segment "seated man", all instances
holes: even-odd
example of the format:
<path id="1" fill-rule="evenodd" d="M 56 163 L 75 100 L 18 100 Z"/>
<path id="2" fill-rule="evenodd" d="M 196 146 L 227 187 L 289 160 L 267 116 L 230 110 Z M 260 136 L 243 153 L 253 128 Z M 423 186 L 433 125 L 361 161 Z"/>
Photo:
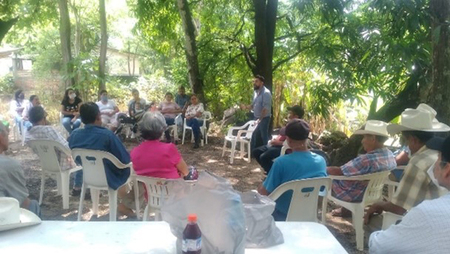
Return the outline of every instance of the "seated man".
<path id="1" fill-rule="evenodd" d="M 39 203 L 35 200 L 30 200 L 28 190 L 26 187 L 26 182 L 24 174 L 22 167 L 19 162 L 8 157 L 2 154 L 8 149 L 9 142 L 8 137 L 9 132 L 7 127 L 0 120 L 0 189 L 0 197 L 11 197 L 17 199 L 21 207 L 27 209 L 40 216 L 40 208 Z"/>
<path id="2" fill-rule="evenodd" d="M 321 177 L 326 177 L 326 164 L 323 157 L 308 150 L 306 143 L 309 133 L 309 126 L 303 119 L 295 119 L 287 124 L 286 129 L 287 142 L 293 151 L 292 153 L 278 158 L 275 161 L 266 179 L 258 189 L 258 192 L 262 195 L 268 195 L 272 192 L 279 186 L 286 182 L 308 178 Z M 280 221 L 286 220 L 288 209 L 289 211 L 290 201 L 292 197 L 292 193 L 285 193 L 276 200 L 276 207 L 273 216 L 275 220 Z"/>
<path id="3" fill-rule="evenodd" d="M 25 142 L 32 140 L 51 140 L 55 141 L 59 143 L 63 146 L 69 149 L 68 143 L 66 139 L 53 127 L 49 125 L 46 118 L 47 114 L 41 106 L 35 106 L 29 110 L 29 119 L 33 126 L 30 129 L 26 134 Z M 59 160 L 62 170 L 68 170 L 74 168 L 76 165 L 73 160 L 71 156 L 67 156 L 63 153 L 57 152 Z"/>
<path id="4" fill-rule="evenodd" d="M 264 145 L 256 148 L 252 151 L 252 155 L 262 167 L 266 173 L 269 173 L 273 163 L 274 159 L 280 156 L 281 150 L 284 142 L 286 138 L 285 133 L 285 126 L 280 131 L 280 135 L 273 139 L 269 141 L 269 145 Z M 302 119 L 304 114 L 304 110 L 300 105 L 296 105 L 292 107 L 288 107 L 289 114 L 288 115 L 288 120 L 296 119 Z"/>
<path id="5" fill-rule="evenodd" d="M 102 126 L 101 115 L 97 104 L 92 102 L 88 102 L 80 106 L 80 113 L 81 119 L 85 126 L 84 128 L 73 131 L 69 138 L 69 147 L 72 149 L 77 148 L 81 148 L 104 151 L 111 153 L 124 164 L 128 164 L 130 161 L 130 157 L 124 146 L 116 135 L 111 131 L 103 127 Z M 105 163 L 105 171 L 109 187 L 116 190 L 126 182 L 130 175 L 130 169 L 117 169 L 111 162 L 107 161 Z M 75 178 L 75 188 L 76 192 L 72 192 L 72 196 L 80 195 L 83 177 L 82 171 L 77 171 Z M 119 212 L 125 215 L 131 216 L 135 215 L 132 210 L 122 203 L 119 203 L 118 208 Z M 119 199 L 124 198 L 127 194 L 127 186 L 123 186 L 118 192 Z"/>
<path id="6" fill-rule="evenodd" d="M 22 114 L 23 119 L 25 128 L 28 130 L 30 127 L 31 129 L 32 124 L 29 120 L 29 110 L 32 108 L 37 106 L 41 106 L 41 104 L 38 96 L 36 95 L 31 95 L 29 101 L 30 102 L 26 104 Z"/>
<path id="7" fill-rule="evenodd" d="M 98 105 L 101 115 L 102 124 L 106 127 L 112 131 L 116 130 L 118 125 L 117 118 L 117 114 L 119 110 L 114 101 L 114 100 L 108 98 L 108 93 L 105 89 L 100 92 L 101 97 L 100 95 L 101 100 L 96 103 Z"/>
<path id="8" fill-rule="evenodd" d="M 390 150 L 384 147 L 384 142 L 388 139 L 387 126 L 385 122 L 374 120 L 368 120 L 363 129 L 355 131 L 354 135 L 363 135 L 363 138 L 361 142 L 366 154 L 359 155 L 359 156 L 340 167 L 334 166 L 328 167 L 327 171 L 329 175 L 338 175 L 353 176 L 374 173 L 394 169 L 396 165 L 395 157 Z M 367 181 L 356 181 L 334 180 L 332 186 L 332 195 L 341 200 L 349 202 L 361 202 L 367 185 Z M 332 216 L 343 216 L 345 217 L 351 215 L 350 211 L 349 211 L 344 208 L 333 209 Z"/>
<path id="9" fill-rule="evenodd" d="M 412 209 L 407 213 L 399 224 L 390 226 L 387 230 L 375 232 L 371 234 L 369 242 L 370 253 L 450 253 L 450 246 L 448 243 L 448 238 L 450 234 L 450 218 L 447 213 L 450 209 L 450 194 L 447 194 L 437 199 L 424 201 Z M 450 138 L 443 139 L 439 138 L 434 138 L 427 142 L 427 147 L 431 149 L 439 151 L 438 159 L 434 165 L 428 173 L 432 181 L 431 185 L 441 186 L 450 191 Z"/>
<path id="10" fill-rule="evenodd" d="M 432 138 L 435 132 L 446 132 L 450 131 L 450 127 L 442 123 L 439 123 L 435 118 L 435 111 L 419 109 L 406 109 L 401 115 L 401 119 L 400 124 L 392 124 L 388 125 L 387 130 L 390 134 L 395 134 L 401 131 L 411 152 L 411 157 L 404 171 L 402 179 L 390 202 L 378 202 L 372 205 L 366 212 L 364 219 L 365 224 L 369 224 L 365 228 L 368 233 L 381 229 L 382 220 L 382 216 L 373 216 L 375 213 L 380 214 L 384 211 L 390 212 L 398 215 L 402 215 L 406 212 L 426 199 L 431 199 L 438 198 L 442 193 L 436 185 L 432 184 L 431 178 L 427 175 L 427 170 L 434 165 L 438 157 L 438 152 L 429 149 L 425 146 L 426 142 Z"/>

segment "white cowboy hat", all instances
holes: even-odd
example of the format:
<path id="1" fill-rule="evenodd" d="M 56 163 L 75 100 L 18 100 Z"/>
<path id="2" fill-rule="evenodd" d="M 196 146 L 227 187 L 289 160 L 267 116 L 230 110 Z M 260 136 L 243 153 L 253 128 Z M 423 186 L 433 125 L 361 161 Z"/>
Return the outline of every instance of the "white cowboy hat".
<path id="1" fill-rule="evenodd" d="M 387 130 L 390 134 L 394 134 L 398 133 L 402 131 L 413 131 L 436 132 L 446 132 L 450 131 L 450 127 L 448 125 L 438 122 L 436 118 L 435 119 L 436 111 L 426 104 L 421 104 L 415 109 L 408 108 L 402 112 L 400 124 L 390 124 L 387 126 Z"/>
<path id="2" fill-rule="evenodd" d="M 19 203 L 17 199 L 6 197 L 0 197 L 0 231 L 4 231 L 23 227 L 35 225 L 41 223 L 41 219 L 36 215 L 32 212 L 25 209 L 19 207 Z"/>
<path id="3" fill-rule="evenodd" d="M 387 137 L 389 136 L 387 130 L 387 123 L 377 120 L 368 120 L 365 125 L 363 129 L 356 130 L 353 134 L 356 135 L 362 135 L 367 134 L 381 136 Z"/>

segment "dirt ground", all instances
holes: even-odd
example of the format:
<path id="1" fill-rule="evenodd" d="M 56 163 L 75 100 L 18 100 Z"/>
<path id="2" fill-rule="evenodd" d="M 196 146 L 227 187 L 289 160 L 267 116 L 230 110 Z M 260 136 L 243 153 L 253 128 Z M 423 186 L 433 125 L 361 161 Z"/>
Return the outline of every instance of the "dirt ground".
<path id="1" fill-rule="evenodd" d="M 193 165 L 200 169 L 207 169 L 220 176 L 227 178 L 237 191 L 247 191 L 255 189 L 260 185 L 264 178 L 264 175 L 254 159 L 250 164 L 241 159 L 235 159 L 233 165 L 229 164 L 228 157 L 221 157 L 222 152 L 223 138 L 215 137 L 209 137 L 209 144 L 196 150 L 191 149 L 192 144 L 188 142 L 184 145 L 179 144 L 178 148 L 188 165 Z M 79 197 L 70 197 L 70 206 L 68 210 L 62 209 L 62 198 L 57 195 L 56 186 L 56 181 L 48 177 L 45 181 L 44 197 L 42 207 L 42 220 L 60 220 L 77 221 Z M 10 148 L 7 155 L 20 161 L 24 169 L 27 184 L 30 194 L 30 198 L 38 200 L 41 178 L 41 167 L 37 156 L 27 147 L 22 147 L 20 142 L 10 141 Z M 329 204 L 327 216 L 327 226 L 337 239 L 349 253 L 367 253 L 356 251 L 354 233 L 350 220 L 332 217 L 330 213 L 333 205 Z M 99 215 L 94 217 L 90 209 L 92 205 L 90 201 L 86 201 L 83 211 L 83 220 L 102 221 L 107 221 L 109 218 L 109 209 L 107 203 L 106 192 L 100 200 Z M 126 145 L 129 151 L 138 143 L 127 141 Z M 134 218 L 120 217 L 119 220 L 137 220 Z M 72 186 L 73 178 L 69 186 Z"/>

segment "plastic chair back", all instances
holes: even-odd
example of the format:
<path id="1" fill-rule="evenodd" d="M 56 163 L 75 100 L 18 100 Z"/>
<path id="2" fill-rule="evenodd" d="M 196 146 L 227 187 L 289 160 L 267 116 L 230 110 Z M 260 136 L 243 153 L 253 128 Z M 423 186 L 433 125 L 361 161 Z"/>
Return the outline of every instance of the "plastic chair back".
<path id="1" fill-rule="evenodd" d="M 257 126 L 256 121 L 252 121 L 254 122 L 250 123 L 246 133 L 245 138 L 249 140 L 252 138 L 253 133 Z"/>
<path id="2" fill-rule="evenodd" d="M 117 166 L 115 167 L 121 168 L 123 164 L 113 155 L 107 152 L 95 150 L 85 149 L 81 149 L 77 148 L 72 150 L 72 154 L 74 159 L 80 157 L 83 170 L 83 183 L 90 187 L 99 188 L 108 188 L 108 185 L 105 171 L 104 162 L 105 159 L 111 162 Z"/>
<path id="3" fill-rule="evenodd" d="M 323 187 L 329 192 L 331 184 L 331 179 L 324 177 L 320 178 L 315 178 L 291 181 L 283 184 L 276 188 L 276 189 L 268 196 L 274 200 L 278 199 L 281 195 L 287 191 L 292 190 L 292 196 L 286 221 L 305 221 L 318 222 L 317 217 L 318 213 L 317 209 L 320 189 Z M 324 220 L 326 211 L 327 197 L 325 196 L 322 201 L 322 223 Z"/>
<path id="4" fill-rule="evenodd" d="M 40 159 L 40 163 L 42 167 L 42 170 L 44 170 L 56 173 L 61 171 L 61 169 L 57 153 L 56 152 L 57 150 L 69 156 L 71 156 L 70 150 L 62 145 L 58 142 L 53 140 L 29 140 L 28 144 L 38 156 Z"/>
<path id="5" fill-rule="evenodd" d="M 390 173 L 390 171 L 382 171 L 384 172 L 379 172 L 371 174 L 370 175 L 370 179 L 368 183 L 367 187 L 364 193 L 363 199 L 362 199 L 364 204 L 371 204 L 380 200 L 381 196 L 382 198 L 384 184 L 387 178 Z"/>
<path id="6" fill-rule="evenodd" d="M 141 176 L 137 175 L 136 180 L 145 184 L 146 193 L 147 195 L 147 199 L 148 203 L 144 213 L 144 220 L 147 220 L 149 211 L 149 209 L 155 210 L 156 214 L 156 219 L 158 219 L 160 210 L 163 205 L 165 200 L 167 200 L 171 192 L 174 180 L 169 179 L 157 178 L 145 176 Z"/>

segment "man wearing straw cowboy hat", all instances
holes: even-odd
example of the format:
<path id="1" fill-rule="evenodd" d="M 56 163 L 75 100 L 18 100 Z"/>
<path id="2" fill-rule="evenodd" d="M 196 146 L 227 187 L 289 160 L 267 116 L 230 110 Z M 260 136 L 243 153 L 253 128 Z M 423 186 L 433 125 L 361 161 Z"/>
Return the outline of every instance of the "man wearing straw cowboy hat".
<path id="1" fill-rule="evenodd" d="M 340 175 L 351 176 L 367 174 L 394 169 L 396 166 L 395 158 L 391 151 L 383 146 L 388 137 L 387 123 L 376 120 L 368 120 L 362 129 L 355 131 L 353 135 L 363 135 L 363 138 L 361 142 L 366 153 L 359 156 L 340 167 L 333 166 L 326 169 L 329 175 Z M 365 181 L 346 181 L 334 180 L 332 187 L 332 195 L 341 200 L 349 202 L 359 202 L 361 201 L 368 183 Z M 349 211 L 344 208 L 339 208 L 332 211 L 332 215 L 346 217 L 351 215 L 350 211 Z"/>
<path id="2" fill-rule="evenodd" d="M 425 200 L 438 198 L 442 193 L 427 174 L 427 170 L 434 165 L 438 158 L 438 152 L 427 148 L 424 144 L 433 137 L 435 132 L 446 132 L 450 131 L 450 127 L 444 124 L 439 122 L 435 119 L 436 111 L 426 104 L 420 104 L 417 109 L 406 109 L 402 112 L 400 124 L 392 124 L 388 125 L 387 129 L 390 134 L 396 134 L 401 132 L 411 152 L 411 157 L 404 171 L 403 176 L 395 193 L 390 202 L 378 202 L 372 205 L 367 211 L 364 217 L 365 224 L 368 224 L 367 230 L 371 232 L 380 228 L 382 220 L 382 216 L 375 216 L 371 218 L 372 215 L 376 213 L 380 214 L 384 211 L 390 212 L 398 215 L 402 215 L 413 207 Z"/>
<path id="3" fill-rule="evenodd" d="M 35 200 L 30 200 L 28 197 L 28 190 L 25 184 L 26 184 L 24 175 L 23 170 L 19 162 L 8 157 L 2 154 L 8 149 L 9 142 L 8 139 L 8 128 L 0 121 L 0 197 L 9 197 L 17 199 L 21 207 L 29 210 L 33 212 L 37 215 L 40 215 L 40 208 L 38 202 Z"/>

